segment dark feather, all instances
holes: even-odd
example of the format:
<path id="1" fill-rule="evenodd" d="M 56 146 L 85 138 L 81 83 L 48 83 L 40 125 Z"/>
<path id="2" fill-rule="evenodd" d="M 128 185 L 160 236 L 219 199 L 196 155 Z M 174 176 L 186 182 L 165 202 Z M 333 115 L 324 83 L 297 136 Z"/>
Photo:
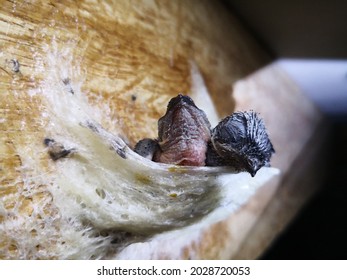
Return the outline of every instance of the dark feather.
<path id="1" fill-rule="evenodd" d="M 239 170 L 245 170 L 249 172 L 254 176 L 259 169 L 264 166 L 269 166 L 271 156 L 275 152 L 272 144 L 269 138 L 263 121 L 255 111 L 248 111 L 246 112 L 236 112 L 225 118 L 213 129 L 211 137 L 211 142 L 208 149 L 206 164 L 210 166 L 224 165 L 231 166 Z"/>

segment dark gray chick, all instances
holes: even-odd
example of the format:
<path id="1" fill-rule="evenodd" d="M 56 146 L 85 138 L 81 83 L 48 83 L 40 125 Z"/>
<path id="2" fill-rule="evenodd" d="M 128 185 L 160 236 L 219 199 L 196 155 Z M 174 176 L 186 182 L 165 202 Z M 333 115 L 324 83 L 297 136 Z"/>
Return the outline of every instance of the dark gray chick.
<path id="1" fill-rule="evenodd" d="M 270 158 L 275 151 L 266 131 L 263 120 L 254 111 L 250 111 L 246 112 L 236 112 L 222 120 L 212 131 L 211 140 L 208 144 L 208 148 L 206 160 L 206 166 L 231 166 L 240 171 L 245 170 L 254 176 L 261 167 L 266 166 L 270 166 Z"/>

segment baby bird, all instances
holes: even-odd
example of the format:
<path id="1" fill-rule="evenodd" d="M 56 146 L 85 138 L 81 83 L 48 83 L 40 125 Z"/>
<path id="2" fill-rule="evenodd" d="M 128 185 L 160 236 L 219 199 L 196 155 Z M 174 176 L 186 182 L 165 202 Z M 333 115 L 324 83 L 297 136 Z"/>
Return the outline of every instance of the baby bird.
<path id="1" fill-rule="evenodd" d="M 208 144 L 208 150 L 207 154 L 206 165 L 211 166 L 231 166 L 238 170 L 247 170 L 253 177 L 262 166 L 270 166 L 270 158 L 275 151 L 266 131 L 263 120 L 254 111 L 249 111 L 247 112 L 236 112 L 222 120 L 212 131 L 211 140 Z"/>
<path id="2" fill-rule="evenodd" d="M 158 140 L 144 139 L 135 145 L 135 151 L 141 155 L 148 158 L 152 156 L 152 160 L 157 162 L 189 166 L 204 166 L 206 158 L 207 144 L 210 139 L 211 126 L 205 113 L 196 106 L 190 97 L 179 94 L 169 102 L 166 113 L 158 122 Z"/>
<path id="3" fill-rule="evenodd" d="M 166 113 L 158 122 L 158 139 L 155 140 L 146 138 L 138 142 L 135 147 L 135 152 L 153 161 L 172 164 L 191 166 L 230 166 L 239 171 L 248 171 L 253 177 L 262 166 L 270 166 L 270 158 L 275 151 L 266 131 L 263 120 L 254 111 L 244 112 L 237 112 L 225 118 L 211 131 L 211 127 L 205 113 L 196 106 L 191 98 L 180 94 L 169 102 Z"/>

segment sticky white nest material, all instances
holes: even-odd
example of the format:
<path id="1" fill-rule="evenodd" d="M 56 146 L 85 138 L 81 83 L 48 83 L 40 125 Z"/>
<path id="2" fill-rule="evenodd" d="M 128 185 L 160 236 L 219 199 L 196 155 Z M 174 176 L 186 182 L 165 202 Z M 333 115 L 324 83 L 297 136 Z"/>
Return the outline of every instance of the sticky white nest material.
<path id="1" fill-rule="evenodd" d="M 73 63 L 66 54 L 56 51 L 47 55 L 46 78 L 37 90 L 30 94 L 42 94 L 48 102 L 44 113 L 49 122 L 46 135 L 58 141 L 68 148 L 75 148 L 77 153 L 70 157 L 53 162 L 56 171 L 45 175 L 44 180 L 49 183 L 54 205 L 58 210 L 54 217 L 40 211 L 41 220 L 35 220 L 35 214 L 28 220 L 17 220 L 18 225 L 0 224 L 0 232 L 12 230 L 21 258 L 58 258 L 63 259 L 76 258 L 80 259 L 117 257 L 122 258 L 140 258 L 154 257 L 149 250 L 155 250 L 145 243 L 135 243 L 140 237 L 142 242 L 149 239 L 158 240 L 167 238 L 173 242 L 165 250 L 177 251 L 184 241 L 188 244 L 194 237 L 193 232 L 222 220 L 235 211 L 251 197 L 254 191 L 279 172 L 274 168 L 262 168 L 254 178 L 244 172 L 235 174 L 232 169 L 221 167 L 184 167 L 154 163 L 134 153 L 119 136 L 112 134 L 101 127 L 99 120 L 108 117 L 106 112 L 90 106 L 86 97 L 79 89 L 78 83 L 66 85 L 63 81 L 71 72 L 80 73 L 76 69 L 68 70 Z M 192 65 L 193 94 L 196 99 L 201 91 L 205 96 L 207 92 L 197 68 Z M 31 251 L 35 244 L 51 240 L 55 241 L 44 250 Z M 31 178 L 27 191 L 35 192 L 35 184 L 43 184 L 37 178 Z M 209 112 L 215 112 L 212 103 L 208 109 L 202 108 Z M 33 228 L 36 232 L 35 238 L 28 234 Z M 38 222 L 44 223 L 44 227 L 39 227 Z M 2 206 L 0 202 L 0 211 L 5 211 Z M 129 238 L 125 233 L 131 233 Z M 216 119 L 216 115 L 209 118 Z"/>

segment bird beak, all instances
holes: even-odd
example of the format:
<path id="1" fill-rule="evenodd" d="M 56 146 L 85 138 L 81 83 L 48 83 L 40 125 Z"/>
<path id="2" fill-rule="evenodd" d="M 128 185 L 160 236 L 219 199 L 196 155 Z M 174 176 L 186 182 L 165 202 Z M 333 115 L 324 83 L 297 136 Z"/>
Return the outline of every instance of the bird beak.
<path id="1" fill-rule="evenodd" d="M 258 163 L 257 161 L 249 161 L 246 168 L 247 172 L 249 172 L 253 178 L 255 176 L 257 172 L 261 167 Z"/>
<path id="2" fill-rule="evenodd" d="M 248 168 L 247 170 L 251 175 L 253 178 L 256 174 L 257 170 L 251 169 L 253 168 Z"/>

